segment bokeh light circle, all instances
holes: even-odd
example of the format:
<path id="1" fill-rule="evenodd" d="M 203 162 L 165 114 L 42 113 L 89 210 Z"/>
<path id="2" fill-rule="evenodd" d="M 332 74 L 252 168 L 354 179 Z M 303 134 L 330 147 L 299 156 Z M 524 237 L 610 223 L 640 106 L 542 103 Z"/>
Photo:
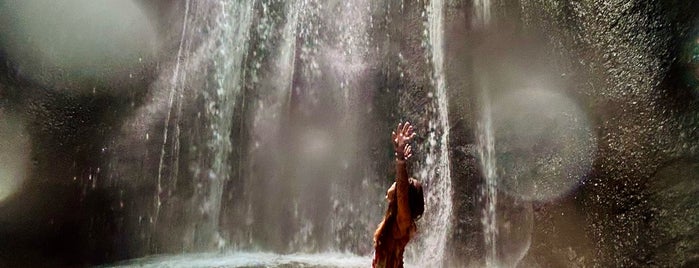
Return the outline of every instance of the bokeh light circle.
<path id="1" fill-rule="evenodd" d="M 586 115 L 571 99 L 564 95 L 553 91 L 542 89 L 526 89 L 508 93 L 494 101 L 492 114 L 498 170 L 498 188 L 525 200 L 542 201 L 551 200 L 566 194 L 578 184 L 581 178 L 588 173 L 595 154 L 596 139 Z"/>
<path id="2" fill-rule="evenodd" d="M 5 52 L 19 74 L 43 85 L 66 87 L 86 83 L 118 80 L 125 81 L 139 74 L 146 62 L 151 61 L 157 51 L 158 41 L 156 32 L 150 20 L 139 6 L 131 0 L 64 0 L 56 1 L 34 0 L 10 1 L 0 4 L 0 48 Z"/>

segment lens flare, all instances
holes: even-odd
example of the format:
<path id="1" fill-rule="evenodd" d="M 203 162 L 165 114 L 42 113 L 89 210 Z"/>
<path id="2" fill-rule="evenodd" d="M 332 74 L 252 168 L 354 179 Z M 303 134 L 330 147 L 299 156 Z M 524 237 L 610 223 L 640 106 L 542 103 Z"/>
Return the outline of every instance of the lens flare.
<path id="1" fill-rule="evenodd" d="M 0 151 L 0 204 L 14 194 L 20 189 L 26 177 L 29 166 L 30 154 L 30 147 L 28 135 L 24 129 L 22 122 L 16 117 L 7 114 L 0 110 L 0 148 L 2 148 Z"/>
<path id="2" fill-rule="evenodd" d="M 585 113 L 569 98 L 557 92 L 541 89 L 531 89 L 512 92 L 494 101 L 493 114 L 493 124 L 495 135 L 495 148 L 498 161 L 498 185 L 502 190 L 527 200 L 544 201 L 554 199 L 565 194 L 575 187 L 583 176 L 589 171 L 595 151 L 595 138 Z"/>

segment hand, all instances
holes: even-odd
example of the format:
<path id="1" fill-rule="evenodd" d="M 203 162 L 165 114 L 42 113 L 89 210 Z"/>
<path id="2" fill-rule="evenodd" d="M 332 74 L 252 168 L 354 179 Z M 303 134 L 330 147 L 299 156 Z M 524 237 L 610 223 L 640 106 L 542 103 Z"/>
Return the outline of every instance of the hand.
<path id="1" fill-rule="evenodd" d="M 404 123 L 406 124 L 399 123 L 396 131 L 392 131 L 392 140 L 394 144 L 395 155 L 397 159 L 402 160 L 407 160 L 412 154 L 412 147 L 408 144 L 415 136 L 414 129 L 412 125 L 408 122 Z"/>

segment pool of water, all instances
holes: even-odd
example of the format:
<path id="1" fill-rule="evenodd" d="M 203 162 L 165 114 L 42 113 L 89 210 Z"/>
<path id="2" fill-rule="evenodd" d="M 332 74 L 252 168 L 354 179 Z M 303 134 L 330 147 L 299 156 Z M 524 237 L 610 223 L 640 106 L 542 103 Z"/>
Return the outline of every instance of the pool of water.
<path id="1" fill-rule="evenodd" d="M 110 265 L 103 267 L 128 267 L 175 268 L 180 267 L 184 268 L 213 267 L 223 268 L 244 267 L 340 267 L 371 267 L 371 256 L 361 256 L 343 253 L 294 254 L 283 255 L 271 253 L 249 253 L 237 252 L 235 253 L 209 253 L 174 255 L 160 255 L 130 260 Z"/>

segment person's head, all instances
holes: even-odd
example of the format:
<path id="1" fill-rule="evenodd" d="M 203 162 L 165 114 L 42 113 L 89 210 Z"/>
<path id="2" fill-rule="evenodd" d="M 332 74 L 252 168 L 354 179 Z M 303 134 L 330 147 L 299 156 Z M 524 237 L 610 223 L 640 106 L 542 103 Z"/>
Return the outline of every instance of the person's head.
<path id="1" fill-rule="evenodd" d="M 424 199 L 422 185 L 418 180 L 411 178 L 409 181 L 408 196 L 408 200 L 411 212 L 411 216 L 412 220 L 417 220 L 421 217 L 424 212 Z M 396 196 L 396 184 L 394 183 L 387 192 L 386 196 L 388 203 L 394 203 Z"/>
<path id="2" fill-rule="evenodd" d="M 409 203 L 411 210 L 411 217 L 413 220 L 417 220 L 421 218 L 424 212 L 424 200 L 422 184 L 418 180 L 412 178 L 409 180 L 410 184 L 408 193 L 408 197 Z"/>

